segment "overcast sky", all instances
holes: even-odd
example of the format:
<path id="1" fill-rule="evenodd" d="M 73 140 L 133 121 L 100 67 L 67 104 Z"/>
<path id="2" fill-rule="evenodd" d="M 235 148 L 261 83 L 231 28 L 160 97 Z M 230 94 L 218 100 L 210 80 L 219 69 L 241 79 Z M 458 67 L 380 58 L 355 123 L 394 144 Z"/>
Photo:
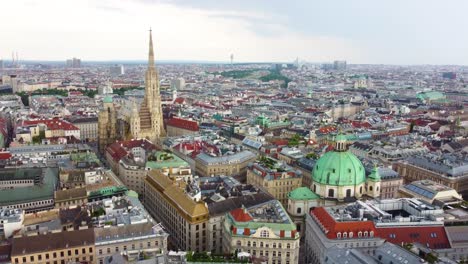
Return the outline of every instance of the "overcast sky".
<path id="1" fill-rule="evenodd" d="M 191 60 L 228 61 L 232 52 L 237 62 L 260 61 L 293 61 L 296 57 L 311 62 L 319 62 L 343 59 L 353 63 L 416 64 L 468 64 L 468 1 L 463 0 L 158 0 L 1 0 L 0 57 L 10 60 L 12 51 L 18 51 L 20 59 L 49 60 L 64 60 L 70 57 L 77 57 L 83 60 L 137 60 L 146 58 L 148 46 L 148 28 L 152 27 L 155 46 L 156 59 L 169 60 Z"/>

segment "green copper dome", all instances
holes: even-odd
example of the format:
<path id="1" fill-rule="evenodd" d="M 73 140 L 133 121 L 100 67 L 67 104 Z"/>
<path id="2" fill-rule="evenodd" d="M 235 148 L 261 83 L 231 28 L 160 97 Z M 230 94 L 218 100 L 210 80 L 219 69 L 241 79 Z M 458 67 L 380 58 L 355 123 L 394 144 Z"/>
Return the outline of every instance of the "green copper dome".
<path id="1" fill-rule="evenodd" d="M 103 102 L 106 103 L 112 103 L 113 102 L 113 98 L 110 96 L 106 96 L 105 98 L 104 96 Z"/>
<path id="2" fill-rule="evenodd" d="M 339 134 L 335 137 L 335 141 L 347 141 L 348 139 L 349 138 L 345 135 L 343 134 Z"/>
<path id="3" fill-rule="evenodd" d="M 319 199 L 319 196 L 306 187 L 299 187 L 288 193 L 288 197 L 292 200 L 312 200 Z"/>
<path id="4" fill-rule="evenodd" d="M 331 151 L 324 154 L 317 162 L 314 167 L 312 174 L 312 181 L 320 184 L 336 186 L 345 186 L 358 185 L 366 181 L 365 170 L 360 160 L 352 153 L 348 151 Z"/>

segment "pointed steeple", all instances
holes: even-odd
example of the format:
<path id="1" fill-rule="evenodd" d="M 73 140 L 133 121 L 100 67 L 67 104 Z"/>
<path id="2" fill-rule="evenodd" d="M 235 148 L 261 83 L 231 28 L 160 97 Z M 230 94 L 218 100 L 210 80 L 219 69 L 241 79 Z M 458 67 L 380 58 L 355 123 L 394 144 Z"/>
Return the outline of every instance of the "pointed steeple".
<path id="1" fill-rule="evenodd" d="M 153 47 L 152 34 L 152 30 L 150 27 L 149 33 L 150 31 L 149 48 L 149 54 L 148 63 L 148 67 L 154 67 L 154 54 Z"/>

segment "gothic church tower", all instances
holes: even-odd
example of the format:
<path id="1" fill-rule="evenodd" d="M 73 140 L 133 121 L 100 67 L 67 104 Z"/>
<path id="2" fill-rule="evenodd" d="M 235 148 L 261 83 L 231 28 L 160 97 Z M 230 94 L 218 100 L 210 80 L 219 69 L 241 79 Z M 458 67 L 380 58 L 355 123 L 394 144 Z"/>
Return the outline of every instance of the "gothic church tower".
<path id="1" fill-rule="evenodd" d="M 152 36 L 152 31 L 150 30 L 148 66 L 145 76 L 145 97 L 140 107 L 140 111 L 136 111 L 134 106 L 132 110 L 132 115 L 130 123 L 131 128 L 130 129 L 132 138 L 146 138 L 155 143 L 159 142 L 160 139 L 165 136 L 165 132 L 163 122 L 163 116 L 159 86 L 159 78 L 157 70 L 155 66 Z"/>

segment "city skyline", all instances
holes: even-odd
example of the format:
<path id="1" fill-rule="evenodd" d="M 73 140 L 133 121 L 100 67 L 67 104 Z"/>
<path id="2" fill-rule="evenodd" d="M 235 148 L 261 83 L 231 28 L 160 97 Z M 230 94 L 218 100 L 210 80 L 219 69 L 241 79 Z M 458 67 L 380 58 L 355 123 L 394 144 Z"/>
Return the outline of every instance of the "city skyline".
<path id="1" fill-rule="evenodd" d="M 468 3 L 455 0 L 442 3 L 438 1 L 386 1 L 377 3 L 367 0 L 350 1 L 346 2 L 290 1 L 286 7 L 281 1 L 240 1 L 232 2 L 203 0 L 195 3 L 177 0 L 99 1 L 74 1 L 66 3 L 55 0 L 40 1 L 32 0 L 3 2 L 4 9 L 13 11 L 4 13 L 4 19 L 11 22 L 0 25 L 3 35 L 0 45 L 0 57 L 9 61 L 12 52 L 18 52 L 20 60 L 60 61 L 73 56 L 89 61 L 144 60 L 143 45 L 147 29 L 153 27 L 157 60 L 186 61 L 207 61 L 220 62 L 229 61 L 229 56 L 234 53 L 234 62 L 282 62 L 293 61 L 296 57 L 309 62 L 344 60 L 359 64 L 417 64 L 468 65 L 468 54 L 463 53 L 468 40 L 458 29 L 468 25 L 468 19 L 463 18 L 463 11 L 468 7 Z"/>

